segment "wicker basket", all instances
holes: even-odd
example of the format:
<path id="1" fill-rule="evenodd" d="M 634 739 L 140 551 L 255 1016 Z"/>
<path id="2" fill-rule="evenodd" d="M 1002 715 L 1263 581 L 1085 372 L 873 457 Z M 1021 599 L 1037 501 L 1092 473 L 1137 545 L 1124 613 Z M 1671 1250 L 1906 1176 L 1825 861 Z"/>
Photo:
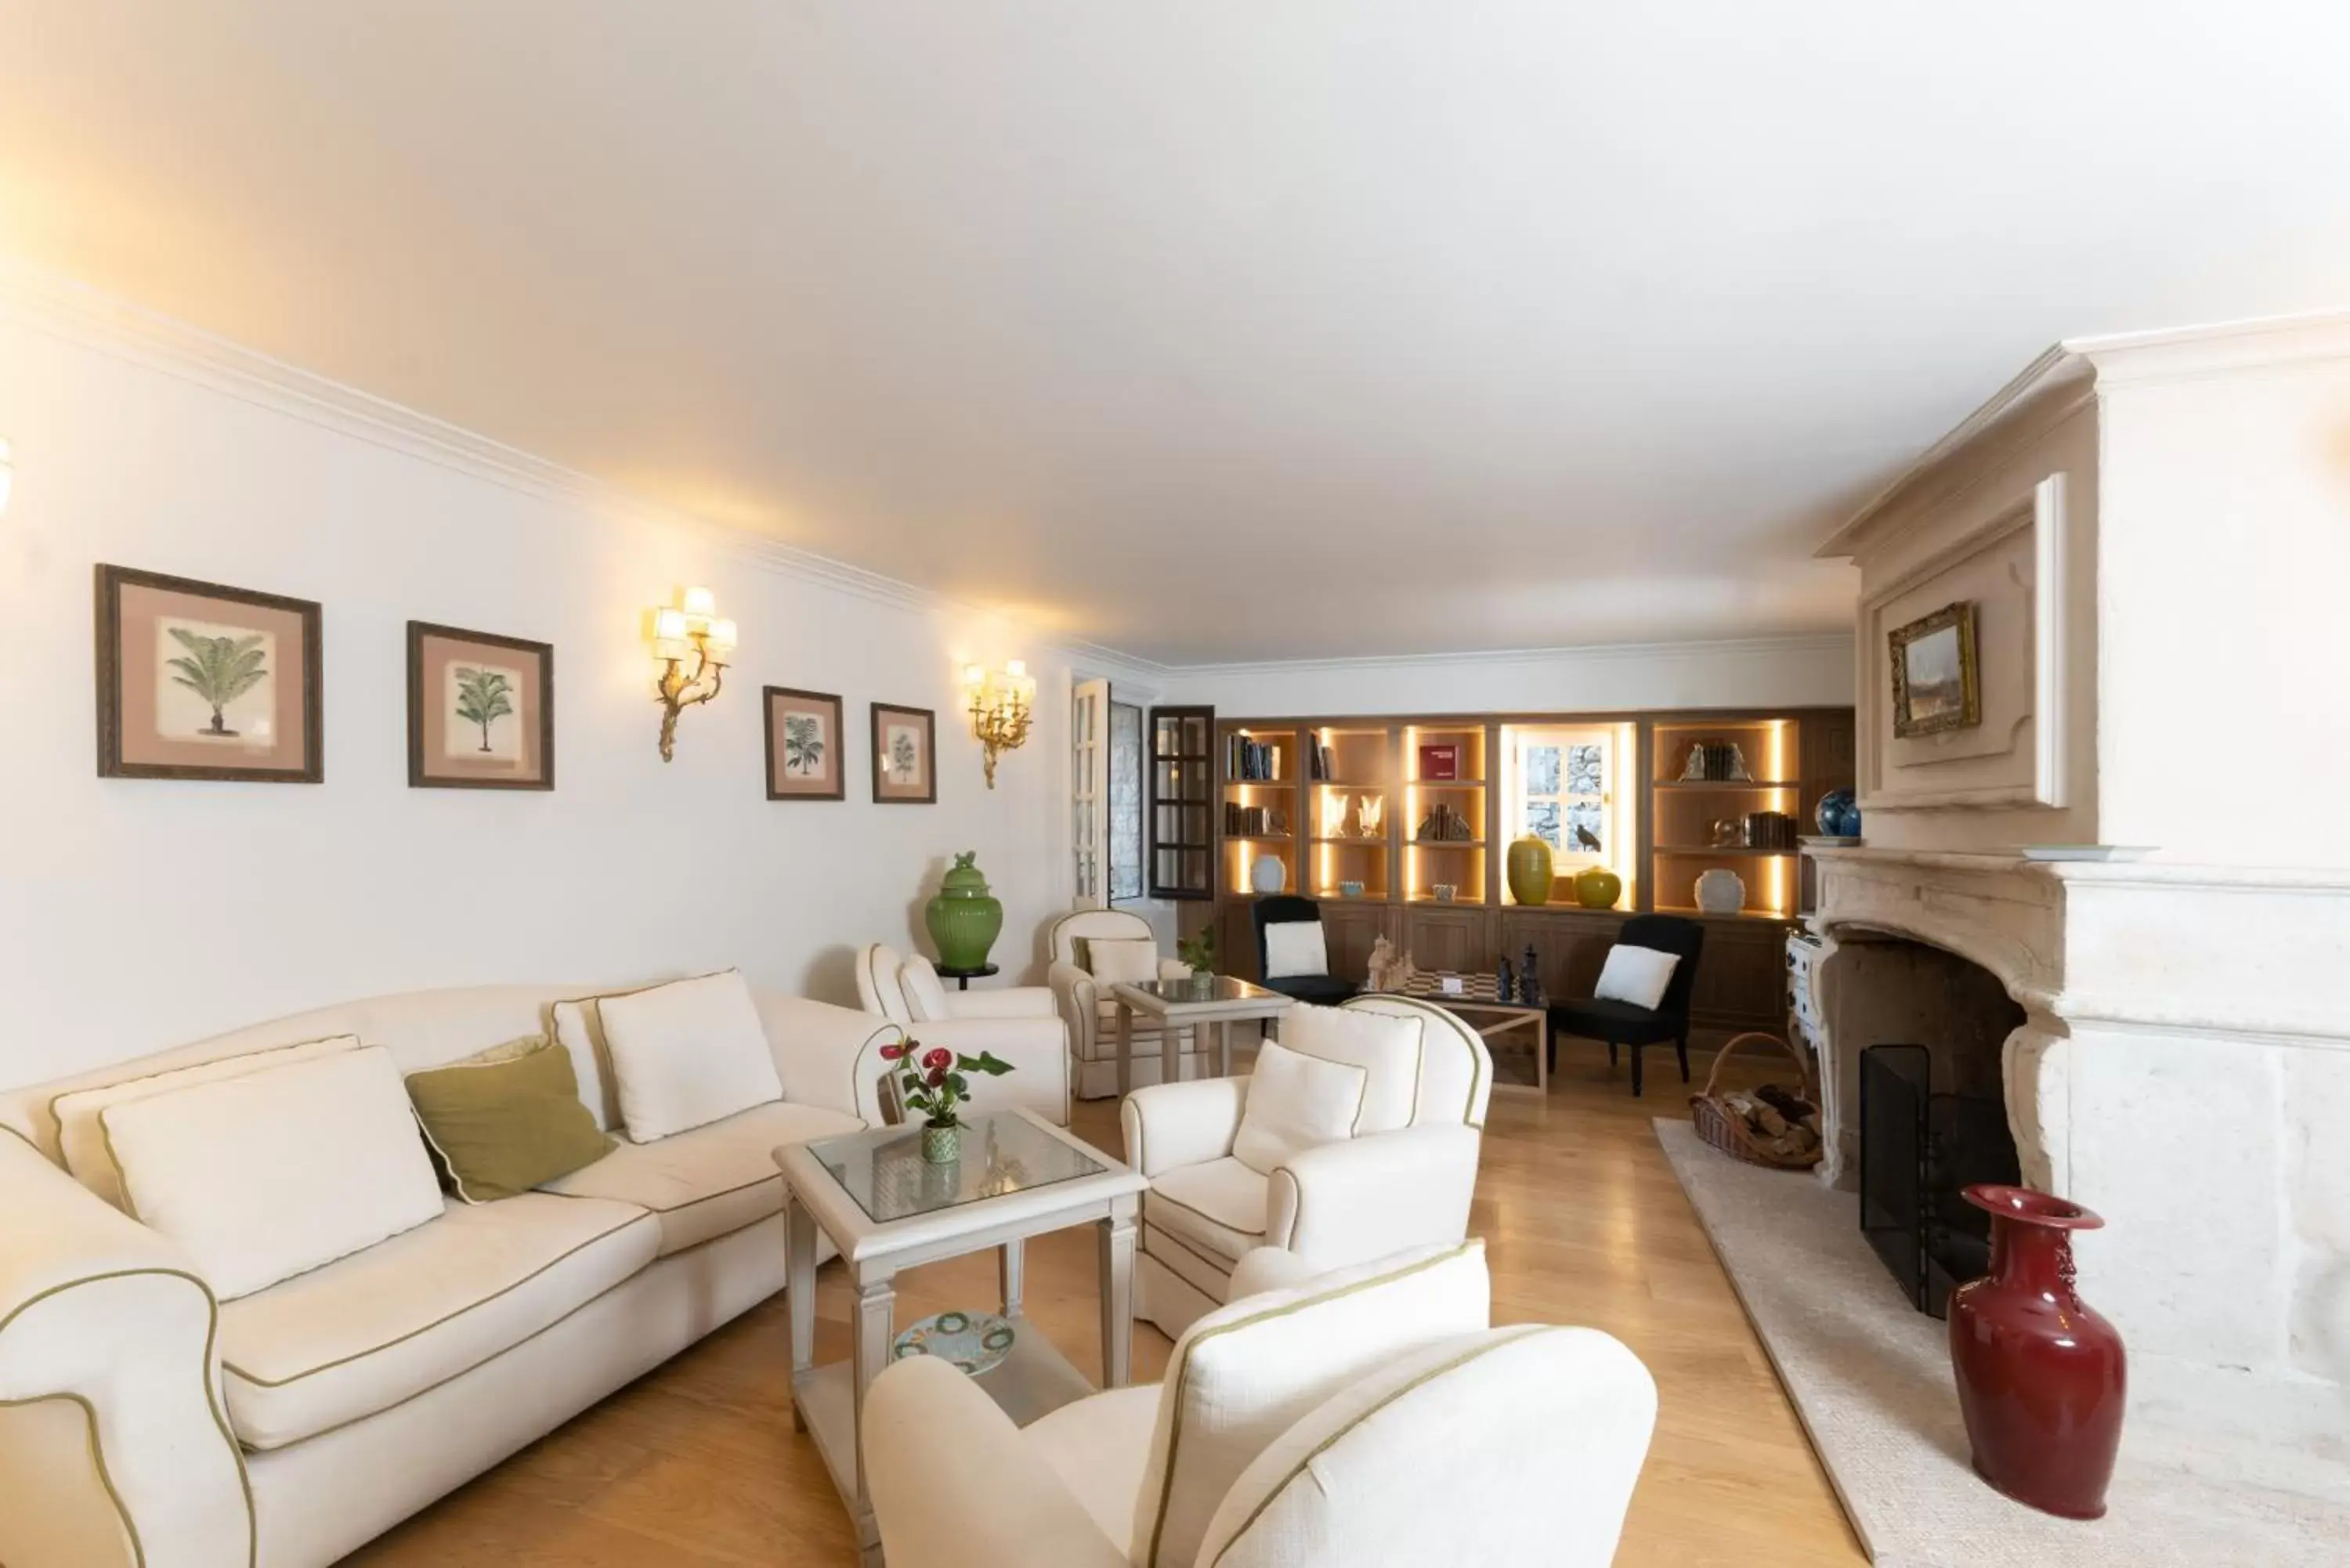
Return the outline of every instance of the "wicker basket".
<path id="1" fill-rule="evenodd" d="M 1802 1076 L 1801 1098 L 1816 1107 L 1818 1101 L 1810 1063 L 1783 1039 L 1768 1033 L 1749 1031 L 1732 1038 L 1718 1051 L 1703 1090 L 1690 1098 L 1695 1130 L 1705 1143 L 1739 1160 L 1770 1168 L 1787 1170 L 1810 1169 L 1822 1158 L 1822 1146 L 1816 1145 L 1805 1154 L 1791 1156 L 1776 1153 L 1759 1138 L 1715 1091 L 1723 1063 L 1752 1042 L 1773 1046 L 1794 1062 Z"/>

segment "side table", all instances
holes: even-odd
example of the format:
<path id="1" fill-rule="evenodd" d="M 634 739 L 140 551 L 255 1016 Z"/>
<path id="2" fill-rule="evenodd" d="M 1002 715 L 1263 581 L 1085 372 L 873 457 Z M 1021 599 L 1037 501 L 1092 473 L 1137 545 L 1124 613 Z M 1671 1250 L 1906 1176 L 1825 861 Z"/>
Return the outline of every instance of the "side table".
<path id="1" fill-rule="evenodd" d="M 863 1568 L 880 1563 L 880 1547 L 858 1436 L 864 1396 L 892 1353 L 896 1274 L 921 1263 L 996 1248 L 1004 1314 L 1018 1329 L 1014 1348 L 977 1381 L 1015 1422 L 1024 1424 L 1096 1390 L 1085 1376 L 1023 1314 L 1024 1241 L 1032 1236 L 1090 1222 L 1098 1230 L 1103 1389 L 1123 1386 L 1128 1378 L 1137 1213 L 1146 1181 L 1139 1174 L 1024 1109 L 973 1116 L 964 1125 L 959 1162 L 934 1166 L 921 1159 L 920 1129 L 896 1126 L 775 1150 L 787 1192 L 787 1304 L 795 1426 L 812 1436 L 855 1525 Z M 852 1359 L 818 1367 L 814 1363 L 817 1233 L 834 1241 L 856 1293 Z"/>

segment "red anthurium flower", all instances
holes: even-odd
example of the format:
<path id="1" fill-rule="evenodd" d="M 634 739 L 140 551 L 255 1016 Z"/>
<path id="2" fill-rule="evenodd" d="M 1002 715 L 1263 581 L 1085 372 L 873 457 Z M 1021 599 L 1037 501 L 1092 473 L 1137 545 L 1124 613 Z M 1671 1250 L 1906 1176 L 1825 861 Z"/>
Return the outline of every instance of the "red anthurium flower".
<path id="1" fill-rule="evenodd" d="M 899 1044 L 890 1044 L 880 1048 L 879 1054 L 883 1060 L 894 1061 L 905 1056 L 910 1049 L 910 1045 Z"/>
<path id="2" fill-rule="evenodd" d="M 951 1065 L 952 1059 L 951 1054 L 944 1048 L 933 1048 L 921 1058 L 923 1066 L 935 1070 L 941 1070 Z"/>
<path id="3" fill-rule="evenodd" d="M 931 1069 L 926 1082 L 932 1087 L 940 1087 L 943 1085 L 946 1078 L 946 1070 L 944 1066 L 937 1066 Z"/>

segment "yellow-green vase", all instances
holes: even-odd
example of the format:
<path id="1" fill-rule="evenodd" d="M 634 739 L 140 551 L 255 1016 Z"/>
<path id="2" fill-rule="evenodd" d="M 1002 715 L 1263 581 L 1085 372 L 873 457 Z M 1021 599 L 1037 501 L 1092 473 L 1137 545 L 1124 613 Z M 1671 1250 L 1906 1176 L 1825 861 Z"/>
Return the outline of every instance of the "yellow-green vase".
<path id="1" fill-rule="evenodd" d="M 1506 872 L 1509 887 L 1517 904 L 1541 907 L 1550 900 L 1555 868 L 1551 846 L 1540 837 L 1529 836 L 1513 842 L 1507 849 Z"/>
<path id="2" fill-rule="evenodd" d="M 1573 881 L 1577 903 L 1586 909 L 1607 909 L 1614 908 L 1622 892 L 1621 877 L 1603 867 L 1593 866 L 1579 873 Z"/>

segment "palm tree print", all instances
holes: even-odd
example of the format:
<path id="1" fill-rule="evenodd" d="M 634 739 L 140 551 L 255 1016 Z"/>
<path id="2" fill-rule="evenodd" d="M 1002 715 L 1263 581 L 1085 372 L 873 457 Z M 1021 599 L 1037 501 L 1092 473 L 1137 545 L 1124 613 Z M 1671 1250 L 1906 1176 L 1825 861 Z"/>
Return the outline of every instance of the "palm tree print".
<path id="1" fill-rule="evenodd" d="M 491 753 L 490 726 L 494 720 L 514 714 L 512 681 L 505 672 L 484 668 L 458 667 L 452 672 L 457 681 L 458 700 L 455 711 L 458 718 L 480 726 L 482 740 L 479 752 Z"/>
<path id="2" fill-rule="evenodd" d="M 787 774 L 812 775 L 819 772 L 826 748 L 819 719 L 815 714 L 791 713 L 785 716 L 785 770 Z"/>
<path id="3" fill-rule="evenodd" d="M 892 733 L 889 748 L 891 781 L 898 784 L 911 784 L 915 777 L 918 761 L 917 743 L 910 730 L 900 729 Z"/>
<path id="4" fill-rule="evenodd" d="M 174 626 L 168 632 L 188 653 L 167 660 L 173 682 L 190 690 L 212 707 L 211 723 L 198 732 L 214 737 L 233 737 L 238 733 L 224 725 L 224 707 L 252 689 L 267 676 L 263 633 L 213 637 Z"/>

